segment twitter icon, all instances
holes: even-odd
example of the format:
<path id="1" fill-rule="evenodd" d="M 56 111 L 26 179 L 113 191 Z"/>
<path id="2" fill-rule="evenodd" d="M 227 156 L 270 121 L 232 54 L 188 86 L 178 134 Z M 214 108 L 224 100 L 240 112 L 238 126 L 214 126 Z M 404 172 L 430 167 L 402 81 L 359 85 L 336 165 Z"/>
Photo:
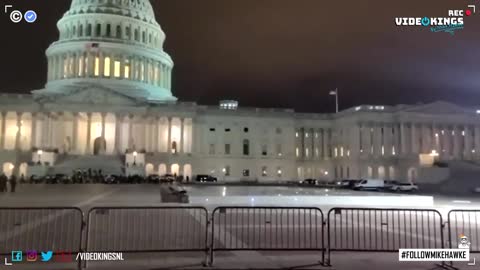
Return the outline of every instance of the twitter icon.
<path id="1" fill-rule="evenodd" d="M 53 255 L 53 251 L 49 251 L 45 252 L 41 252 L 41 261 L 46 262 L 50 261 L 51 260 Z"/>

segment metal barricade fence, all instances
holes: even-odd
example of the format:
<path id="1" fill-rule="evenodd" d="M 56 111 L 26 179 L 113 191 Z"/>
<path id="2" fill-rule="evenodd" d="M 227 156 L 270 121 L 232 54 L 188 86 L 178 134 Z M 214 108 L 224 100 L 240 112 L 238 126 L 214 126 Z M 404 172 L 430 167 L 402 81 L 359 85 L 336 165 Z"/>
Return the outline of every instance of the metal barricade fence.
<path id="1" fill-rule="evenodd" d="M 449 244 L 450 248 L 458 248 L 460 243 L 460 235 L 465 235 L 468 239 L 469 244 L 470 248 L 470 252 L 480 252 L 480 210 L 458 210 L 449 210 L 448 217 L 448 234 Z"/>
<path id="2" fill-rule="evenodd" d="M 199 251 L 204 251 L 206 257 L 208 253 L 208 232 L 207 228 L 208 224 L 208 213 L 206 209 L 202 207 L 97 207 L 91 209 L 88 214 L 86 250 L 89 252 L 122 252 L 127 253 L 150 252 Z"/>
<path id="3" fill-rule="evenodd" d="M 214 251 L 234 251 L 262 250 L 275 251 L 296 250 L 300 251 L 304 250 L 321 251 L 322 263 L 324 262 L 325 249 L 324 244 L 324 226 L 323 213 L 319 208 L 301 207 L 218 207 L 213 210 L 212 216 L 210 265 L 213 264 Z"/>
<path id="4" fill-rule="evenodd" d="M 24 207 L 0 207 L 0 255 L 9 255 L 16 250 L 25 252 L 30 250 L 45 251 L 53 251 L 55 255 L 73 255 L 81 251 L 82 243 L 83 221 L 83 213 L 81 209 L 73 207 L 50 207 L 46 208 Z"/>
<path id="5" fill-rule="evenodd" d="M 438 211 L 434 210 L 416 209 L 385 209 L 363 208 L 332 208 L 328 213 L 328 241 L 327 264 L 330 264 L 330 256 L 331 251 L 359 251 L 382 252 L 395 252 L 402 248 L 444 248 L 443 233 L 443 223 L 441 215 Z"/>

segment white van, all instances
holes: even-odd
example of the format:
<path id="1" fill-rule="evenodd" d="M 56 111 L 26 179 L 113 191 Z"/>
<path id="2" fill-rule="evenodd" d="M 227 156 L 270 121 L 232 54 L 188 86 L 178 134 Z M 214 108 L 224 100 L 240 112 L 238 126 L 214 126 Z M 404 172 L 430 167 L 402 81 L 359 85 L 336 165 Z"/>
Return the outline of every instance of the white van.
<path id="1" fill-rule="evenodd" d="M 385 188 L 385 180 L 377 179 L 364 179 L 363 181 L 362 179 L 359 183 L 355 184 L 354 189 L 357 190 L 380 190 Z"/>

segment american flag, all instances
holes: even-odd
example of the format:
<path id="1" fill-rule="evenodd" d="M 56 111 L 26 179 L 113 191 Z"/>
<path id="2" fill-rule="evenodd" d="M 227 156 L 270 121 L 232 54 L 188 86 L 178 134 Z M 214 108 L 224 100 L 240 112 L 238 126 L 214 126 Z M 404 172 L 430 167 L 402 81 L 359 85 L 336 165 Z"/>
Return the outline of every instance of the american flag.
<path id="1" fill-rule="evenodd" d="M 88 43 L 85 45 L 87 50 L 98 51 L 98 50 L 100 46 L 100 44 L 98 43 Z"/>

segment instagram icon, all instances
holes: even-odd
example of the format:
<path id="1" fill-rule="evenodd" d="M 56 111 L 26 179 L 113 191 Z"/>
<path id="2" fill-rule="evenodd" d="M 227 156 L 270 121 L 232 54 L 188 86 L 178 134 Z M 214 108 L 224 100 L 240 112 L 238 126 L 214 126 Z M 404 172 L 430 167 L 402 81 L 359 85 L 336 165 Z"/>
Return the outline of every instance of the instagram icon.
<path id="1" fill-rule="evenodd" d="M 38 261 L 37 260 L 37 256 L 38 258 L 37 251 L 33 250 L 31 250 L 26 252 L 27 256 L 27 261 L 32 262 Z"/>

